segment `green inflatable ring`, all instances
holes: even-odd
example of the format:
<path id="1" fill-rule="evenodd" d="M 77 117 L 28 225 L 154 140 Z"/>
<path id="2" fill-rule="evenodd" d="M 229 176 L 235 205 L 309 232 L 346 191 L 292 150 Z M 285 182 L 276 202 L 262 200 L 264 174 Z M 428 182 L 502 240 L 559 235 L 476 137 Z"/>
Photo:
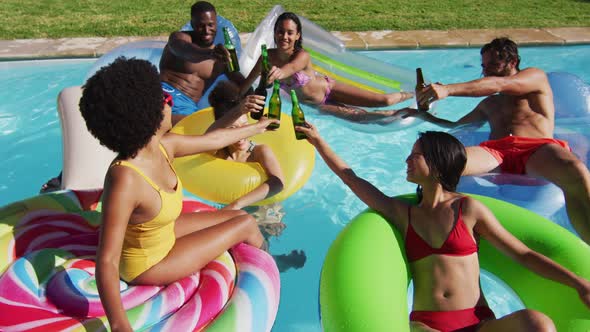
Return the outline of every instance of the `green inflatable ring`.
<path id="1" fill-rule="evenodd" d="M 380 215 L 372 210 L 366 210 L 353 219 L 341 232 L 332 244 L 327 254 L 321 274 L 319 301 L 323 331 L 409 331 L 409 315 L 407 307 L 407 289 L 410 279 L 401 234 Z M 577 293 L 573 289 L 540 277 L 499 252 L 483 239 L 480 243 L 479 257 L 481 268 L 491 272 L 513 288 L 527 308 L 538 310 L 553 318 L 558 331 L 590 331 L 590 311 L 580 300 Z M 532 249 L 544 254 L 582 277 L 590 279 L 590 247 L 565 229 L 530 211 L 503 201 L 484 196 L 472 195 L 491 209 L 502 225 Z M 416 202 L 416 197 L 412 194 L 398 197 L 409 202 Z"/>

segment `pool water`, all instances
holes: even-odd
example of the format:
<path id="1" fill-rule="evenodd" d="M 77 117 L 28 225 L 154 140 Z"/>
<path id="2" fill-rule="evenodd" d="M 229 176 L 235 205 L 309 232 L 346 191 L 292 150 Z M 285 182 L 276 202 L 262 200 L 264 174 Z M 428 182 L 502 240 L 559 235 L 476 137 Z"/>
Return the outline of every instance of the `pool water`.
<path id="1" fill-rule="evenodd" d="M 0 90 L 0 149 L 2 157 L 0 161 L 0 206 L 36 194 L 43 183 L 61 170 L 62 149 L 59 120 L 56 110 L 56 97 L 60 90 L 68 86 L 80 85 L 94 60 L 46 61 L 8 62 L 0 63 L 0 82 L 4 88 Z M 302 249 L 308 258 L 301 269 L 291 269 L 281 274 L 282 291 L 280 307 L 273 331 L 321 331 L 318 298 L 320 273 L 324 258 L 331 243 L 346 224 L 366 207 L 328 168 L 318 155 L 313 173 L 307 184 L 298 192 L 282 203 L 286 228 L 280 236 L 271 240 L 270 247 L 274 255 Z M 358 174 L 374 184 L 389 196 L 415 191 L 415 186 L 405 181 L 405 160 L 419 131 L 440 129 L 430 124 L 421 124 L 404 131 L 383 132 L 371 134 L 356 131 L 336 123 L 332 118 L 311 113 L 305 115 L 319 130 L 332 147 Z M 422 67 L 427 79 L 447 83 L 459 82 L 481 77 L 479 49 L 467 49 L 361 52 L 361 54 L 403 67 L 411 68 Z M 565 71 L 574 73 L 590 83 L 590 46 L 569 46 L 565 47 L 521 47 L 522 67 L 535 66 L 548 71 Z M 436 105 L 437 115 L 454 120 L 459 118 L 474 107 L 480 98 L 450 98 Z M 519 306 L 502 300 L 504 292 L 489 301 L 500 303 L 493 309 L 504 314 Z M 484 283 L 484 288 L 499 288 L 491 281 Z"/>
<path id="2" fill-rule="evenodd" d="M 0 149 L 2 157 L 0 161 L 0 206 L 36 194 L 46 180 L 58 174 L 62 164 L 61 131 L 56 102 L 58 93 L 65 87 L 82 84 L 82 80 L 95 60 L 55 60 L 16 62 L 0 62 L 0 123 Z"/>

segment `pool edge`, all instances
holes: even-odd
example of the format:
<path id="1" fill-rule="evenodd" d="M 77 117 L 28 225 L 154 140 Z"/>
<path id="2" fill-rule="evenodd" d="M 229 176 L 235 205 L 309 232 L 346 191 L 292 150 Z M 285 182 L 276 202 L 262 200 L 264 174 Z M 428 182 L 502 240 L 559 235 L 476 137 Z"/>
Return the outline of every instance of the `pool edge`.
<path id="1" fill-rule="evenodd" d="M 554 28 L 530 29 L 517 28 L 513 29 L 477 29 L 455 30 L 425 30 L 403 31 L 385 30 L 379 31 L 349 32 L 331 31 L 334 35 L 342 40 L 347 48 L 351 50 L 379 50 L 448 48 L 479 47 L 497 37 L 507 36 L 522 46 L 529 46 L 550 45 L 554 46 L 584 44 L 590 44 L 590 27 L 558 27 Z M 89 58 L 98 57 L 118 46 L 132 41 L 151 40 L 167 41 L 167 36 L 157 36 L 143 37 L 130 36 L 107 38 L 101 37 L 46 39 L 30 39 L 0 40 L 0 61 L 36 59 L 74 58 Z M 246 43 L 252 33 L 240 33 L 242 44 Z"/>

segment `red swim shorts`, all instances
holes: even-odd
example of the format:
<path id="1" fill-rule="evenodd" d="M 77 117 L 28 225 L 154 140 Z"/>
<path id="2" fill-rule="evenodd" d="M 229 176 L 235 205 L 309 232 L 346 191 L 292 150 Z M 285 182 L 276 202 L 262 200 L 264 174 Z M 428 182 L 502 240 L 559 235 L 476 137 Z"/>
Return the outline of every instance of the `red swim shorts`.
<path id="1" fill-rule="evenodd" d="M 444 332 L 458 331 L 465 332 L 475 331 L 481 321 L 495 319 L 494 313 L 486 306 L 480 306 L 461 310 L 447 311 L 413 311 L 410 316 L 410 321 L 415 321 L 420 322 L 434 329 Z"/>
<path id="2" fill-rule="evenodd" d="M 526 164 L 530 156 L 541 147 L 546 144 L 556 144 L 561 146 L 569 151 L 571 151 L 567 142 L 562 140 L 547 138 L 532 138 L 516 136 L 509 136 L 499 139 L 482 142 L 479 146 L 483 148 L 491 154 L 499 163 L 502 171 L 506 173 L 517 174 L 526 174 Z"/>

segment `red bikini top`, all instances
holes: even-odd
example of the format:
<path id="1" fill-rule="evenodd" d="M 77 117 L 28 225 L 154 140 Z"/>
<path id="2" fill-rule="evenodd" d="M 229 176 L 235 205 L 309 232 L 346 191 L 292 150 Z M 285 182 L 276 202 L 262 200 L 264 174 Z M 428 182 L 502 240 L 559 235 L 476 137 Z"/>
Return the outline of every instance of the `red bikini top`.
<path id="1" fill-rule="evenodd" d="M 457 220 L 453 228 L 449 234 L 446 240 L 440 248 L 433 248 L 417 234 L 412 226 L 410 216 L 411 207 L 408 208 L 408 226 L 405 239 L 405 248 L 407 257 L 410 262 L 415 261 L 434 254 L 442 255 L 461 256 L 466 256 L 478 251 L 478 247 L 470 233 L 462 218 L 462 205 L 464 198 L 462 198 L 459 204 L 459 208 Z"/>

